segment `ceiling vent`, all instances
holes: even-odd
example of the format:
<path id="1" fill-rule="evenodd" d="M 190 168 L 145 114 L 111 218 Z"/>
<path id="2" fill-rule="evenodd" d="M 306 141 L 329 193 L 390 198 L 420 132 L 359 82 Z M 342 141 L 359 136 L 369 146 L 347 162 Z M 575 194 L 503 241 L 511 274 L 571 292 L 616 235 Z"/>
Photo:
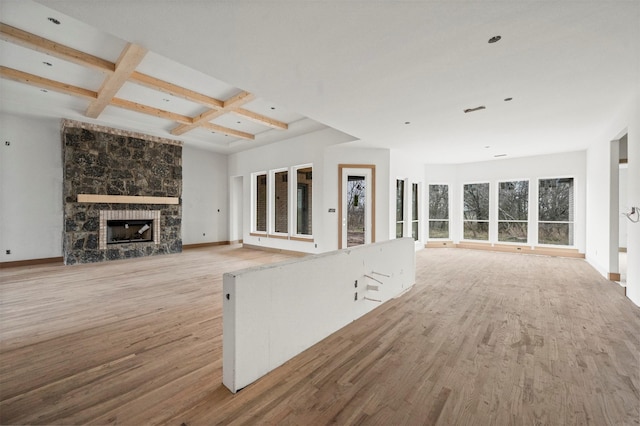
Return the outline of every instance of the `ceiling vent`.
<path id="1" fill-rule="evenodd" d="M 464 112 L 464 113 L 468 113 L 477 111 L 482 110 L 487 108 L 484 106 L 477 106 L 479 107 L 465 109 Z"/>

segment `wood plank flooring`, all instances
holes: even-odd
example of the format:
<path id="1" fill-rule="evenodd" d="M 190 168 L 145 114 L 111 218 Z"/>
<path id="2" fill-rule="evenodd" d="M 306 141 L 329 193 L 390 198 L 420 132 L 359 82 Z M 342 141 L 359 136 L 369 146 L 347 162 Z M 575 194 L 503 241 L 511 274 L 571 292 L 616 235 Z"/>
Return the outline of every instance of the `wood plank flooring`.
<path id="1" fill-rule="evenodd" d="M 640 425 L 640 310 L 583 260 L 453 249 L 428 249 L 417 252 L 417 281 L 414 289 L 359 319 L 233 396 L 222 384 L 222 272 L 287 259 L 288 255 L 224 246 L 187 250 L 182 254 L 88 265 L 19 267 L 0 270 L 0 424 L 36 424 L 301 425 L 346 424 L 399 425 L 490 425 L 549 424 Z"/>

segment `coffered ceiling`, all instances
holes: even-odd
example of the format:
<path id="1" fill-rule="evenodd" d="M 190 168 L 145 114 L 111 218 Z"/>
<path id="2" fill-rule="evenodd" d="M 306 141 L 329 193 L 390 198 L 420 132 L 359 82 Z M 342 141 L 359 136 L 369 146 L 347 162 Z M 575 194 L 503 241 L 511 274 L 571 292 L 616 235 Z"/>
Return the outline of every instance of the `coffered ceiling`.
<path id="1" fill-rule="evenodd" d="M 0 65 L 91 91 L 90 97 L 71 96 L 50 90 L 46 93 L 9 75 L 0 81 L 2 111 L 88 119 L 168 137 L 223 152 L 232 152 L 300 134 L 327 125 L 354 137 L 352 145 L 406 150 L 426 163 L 460 163 L 579 150 L 608 135 L 614 116 L 640 91 L 640 2 L 622 0 L 532 1 L 425 1 L 291 0 L 177 1 L 51 0 L 47 1 L 1 0 L 0 22 L 115 64 L 130 43 L 147 51 L 131 73 L 113 83 L 104 83 L 114 73 L 97 70 L 4 40 L 0 46 Z M 222 102 L 218 105 L 187 98 L 187 90 Z M 254 136 L 253 140 L 215 130 L 211 124 Z M 140 75 L 180 87 L 183 91 L 160 87 Z M 104 107 L 94 120 L 86 115 Z M 60 26 L 48 21 L 49 16 L 60 20 Z M 487 43 L 496 35 L 502 36 L 497 43 Z M 272 125 L 278 122 L 287 124 L 287 129 Z"/>
<path id="2" fill-rule="evenodd" d="M 182 140 L 200 147 L 222 152 L 231 152 L 290 137 L 323 127 L 319 124 L 248 92 L 189 68 L 149 50 L 141 45 L 122 40 L 34 2 L 3 2 L 0 23 L 0 76 L 2 80 L 2 111 L 58 117 L 71 117 Z"/>

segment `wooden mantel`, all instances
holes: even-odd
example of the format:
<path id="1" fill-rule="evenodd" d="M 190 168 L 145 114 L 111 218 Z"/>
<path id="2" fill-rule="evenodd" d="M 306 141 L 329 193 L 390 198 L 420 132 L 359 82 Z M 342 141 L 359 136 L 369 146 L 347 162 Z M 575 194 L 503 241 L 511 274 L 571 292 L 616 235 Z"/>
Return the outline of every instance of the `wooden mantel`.
<path id="1" fill-rule="evenodd" d="M 166 197 L 144 196 L 105 195 L 93 194 L 78 194 L 78 203 L 96 203 L 119 204 L 160 204 L 175 205 L 179 204 L 179 197 Z"/>

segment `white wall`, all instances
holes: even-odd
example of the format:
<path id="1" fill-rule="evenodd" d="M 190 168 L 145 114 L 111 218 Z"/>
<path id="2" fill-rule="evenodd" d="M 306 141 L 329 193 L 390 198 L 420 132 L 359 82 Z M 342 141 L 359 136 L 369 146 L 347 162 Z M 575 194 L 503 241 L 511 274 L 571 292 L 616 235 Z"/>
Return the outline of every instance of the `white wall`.
<path id="1" fill-rule="evenodd" d="M 574 177 L 574 246 L 582 253 L 585 249 L 585 226 L 586 184 L 585 151 L 509 159 L 454 165 L 426 165 L 427 184 L 450 184 L 450 227 L 451 239 L 455 242 L 459 242 L 462 238 L 462 212 L 463 206 L 462 187 L 465 183 L 490 182 L 491 193 L 490 216 L 493 224 L 497 219 L 497 190 L 498 182 L 510 180 L 529 180 L 530 203 L 529 218 L 537 217 L 536 209 L 537 203 L 537 180 L 543 178 L 566 177 Z M 535 241 L 535 229 L 529 229 L 529 245 L 533 245 Z M 493 237 L 492 242 L 497 243 L 497 231 L 493 225 L 490 233 Z"/>
<path id="2" fill-rule="evenodd" d="M 0 261 L 6 262 L 62 256 L 63 211 L 62 206 L 62 151 L 60 121 L 56 119 L 35 119 L 1 113 L 0 118 L 0 196 Z M 5 250 L 11 250 L 11 254 L 7 255 Z"/>
<path id="3" fill-rule="evenodd" d="M 353 140 L 353 137 L 333 129 L 324 129 L 301 136 L 276 143 L 230 155 L 228 172 L 230 177 L 243 176 L 243 204 L 244 208 L 243 225 L 243 242 L 247 244 L 310 253 L 319 253 L 337 249 L 337 213 L 328 213 L 329 208 L 337 208 L 338 196 L 338 162 L 350 162 L 346 158 L 359 160 L 357 153 L 361 151 L 335 146 Z M 296 241 L 251 235 L 251 195 L 252 173 L 296 166 L 303 164 L 313 164 L 312 214 L 313 218 L 313 242 Z M 371 156 L 362 161 L 355 161 L 359 163 L 372 162 Z M 364 152 L 374 151 L 376 153 L 382 150 L 364 150 Z"/>
<path id="4" fill-rule="evenodd" d="M 228 222 L 228 194 L 227 156 L 195 148 L 184 146 L 182 154 L 183 185 L 182 194 L 182 236 L 183 244 L 192 244 L 228 241 L 229 237 Z"/>
<path id="5" fill-rule="evenodd" d="M 324 243 L 325 251 L 338 249 L 339 216 L 338 205 L 340 195 L 338 192 L 339 164 L 371 164 L 376 166 L 375 223 L 375 242 L 384 241 L 395 237 L 395 231 L 391 234 L 389 233 L 390 175 L 389 171 L 390 159 L 390 149 L 374 149 L 355 147 L 350 147 L 346 144 L 326 148 L 324 159 L 325 178 L 323 182 L 324 206 L 323 212 L 325 227 Z M 336 209 L 331 214 L 328 209 Z"/>
<path id="6" fill-rule="evenodd" d="M 619 110 L 612 121 L 609 130 L 600 135 L 596 135 L 587 152 L 587 230 L 587 260 L 604 276 L 611 271 L 612 265 L 617 265 L 617 244 L 612 244 L 618 240 L 618 229 L 612 229 L 613 220 L 628 220 L 619 216 L 617 187 L 612 186 L 612 177 L 617 176 L 617 150 L 612 150 L 612 141 L 618 139 L 628 133 L 627 205 L 640 207 L 640 87 L 636 87 L 632 99 Z M 636 304 L 640 306 L 640 223 L 627 222 L 627 296 Z"/>
<path id="7" fill-rule="evenodd" d="M 634 104 L 629 110 L 628 141 L 628 154 L 629 158 L 627 199 L 630 206 L 634 206 L 640 209 L 640 90 L 638 90 Z M 640 223 L 635 223 L 627 222 L 627 268 L 627 295 L 636 305 L 640 306 Z"/>

